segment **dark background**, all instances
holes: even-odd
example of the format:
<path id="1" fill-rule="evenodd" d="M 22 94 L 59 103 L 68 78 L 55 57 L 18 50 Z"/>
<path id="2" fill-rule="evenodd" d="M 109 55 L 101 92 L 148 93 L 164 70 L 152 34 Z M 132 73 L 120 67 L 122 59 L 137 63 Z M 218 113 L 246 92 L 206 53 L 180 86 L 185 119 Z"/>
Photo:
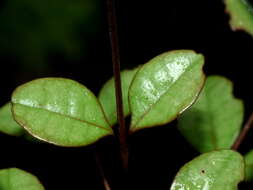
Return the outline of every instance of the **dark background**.
<path id="1" fill-rule="evenodd" d="M 251 36 L 243 32 L 232 32 L 229 26 L 229 16 L 223 12 L 225 8 L 221 0 L 195 0 L 191 1 L 185 0 L 175 0 L 137 1 L 129 0 L 127 1 L 119 1 L 117 9 L 121 58 L 121 69 L 128 69 L 144 63 L 155 56 L 166 51 L 177 49 L 192 49 L 204 55 L 206 61 L 204 69 L 207 75 L 216 74 L 222 75 L 232 80 L 234 84 L 234 95 L 243 100 L 245 105 L 245 120 L 252 110 L 253 101 L 252 80 L 252 60 L 253 40 Z M 116 147 L 113 137 L 106 138 L 92 146 L 80 148 L 66 148 L 45 144 L 34 144 L 21 138 L 0 134 L 0 168 L 17 167 L 33 173 L 41 180 L 47 190 L 64 189 L 84 189 L 99 190 L 103 188 L 94 155 L 99 152 L 104 161 L 106 174 L 112 184 L 112 189 L 123 189 L 123 184 L 120 179 Z M 80 57 L 72 59 L 66 58 L 65 54 L 59 51 L 50 50 L 46 57 L 47 67 L 40 70 L 21 66 L 14 52 L 2 53 L 0 58 L 1 70 L 0 78 L 1 106 L 9 100 L 12 92 L 18 85 L 36 78 L 52 76 L 70 78 L 78 81 L 85 85 L 97 94 L 105 81 L 112 77 L 112 68 L 107 25 L 105 1 L 99 0 L 97 6 L 98 15 L 96 28 L 88 39 Z M 184 139 L 177 130 L 175 121 L 168 125 L 141 131 L 130 137 L 131 150 L 129 176 L 129 189 L 151 189 L 164 190 L 169 188 L 175 174 L 182 165 L 199 155 Z M 244 154 L 253 147 L 251 139 L 253 135 L 252 130 L 238 151 Z M 251 189 L 253 184 L 249 183 L 240 184 L 240 189 Z M 87 27 L 80 29 L 80 43 L 86 35 L 85 31 Z M 7 1 L 3 1 L 0 6 L 3 7 Z"/>

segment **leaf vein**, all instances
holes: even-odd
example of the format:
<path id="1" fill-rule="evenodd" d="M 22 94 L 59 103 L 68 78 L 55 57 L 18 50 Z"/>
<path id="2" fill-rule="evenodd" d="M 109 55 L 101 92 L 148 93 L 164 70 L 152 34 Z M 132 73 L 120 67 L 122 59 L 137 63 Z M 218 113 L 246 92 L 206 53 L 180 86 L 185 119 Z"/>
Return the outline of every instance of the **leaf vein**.
<path id="1" fill-rule="evenodd" d="M 18 103 L 13 103 L 16 104 L 31 108 L 39 109 L 50 112 L 51 113 L 52 113 L 62 116 L 75 120 L 80 122 L 85 123 L 89 125 L 91 125 L 98 128 L 106 130 L 111 132 L 111 130 L 109 130 L 109 129 L 99 125 L 93 123 L 88 121 L 77 118 L 69 115 L 65 115 L 61 113 L 52 111 L 53 110 L 49 110 L 41 107 L 33 107 L 26 105 Z"/>

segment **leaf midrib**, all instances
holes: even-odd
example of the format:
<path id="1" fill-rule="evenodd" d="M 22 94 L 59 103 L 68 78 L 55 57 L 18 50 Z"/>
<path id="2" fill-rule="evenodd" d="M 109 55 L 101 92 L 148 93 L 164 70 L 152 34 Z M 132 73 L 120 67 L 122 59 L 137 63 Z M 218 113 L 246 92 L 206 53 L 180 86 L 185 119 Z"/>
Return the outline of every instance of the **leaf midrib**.
<path id="1" fill-rule="evenodd" d="M 26 107 L 30 108 L 39 109 L 50 112 L 51 113 L 59 115 L 65 117 L 75 120 L 80 122 L 85 123 L 89 125 L 91 125 L 98 128 L 106 130 L 111 132 L 110 130 L 102 126 L 94 124 L 94 123 L 84 120 L 77 118 L 74 117 L 69 115 L 65 115 L 61 113 L 57 112 L 54 112 L 54 111 L 39 107 L 34 107 L 19 103 L 13 103 L 14 105 L 16 104 Z"/>

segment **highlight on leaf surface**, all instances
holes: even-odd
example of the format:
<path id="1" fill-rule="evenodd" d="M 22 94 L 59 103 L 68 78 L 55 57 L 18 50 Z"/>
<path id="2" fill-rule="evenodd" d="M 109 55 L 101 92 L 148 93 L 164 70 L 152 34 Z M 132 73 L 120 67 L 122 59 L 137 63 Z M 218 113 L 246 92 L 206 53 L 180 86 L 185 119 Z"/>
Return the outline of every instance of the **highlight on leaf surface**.
<path id="1" fill-rule="evenodd" d="M 114 125 L 117 123 L 117 113 L 116 106 L 115 87 L 115 83 L 114 78 L 111 78 L 110 80 L 105 83 L 99 94 L 98 98 L 105 112 L 107 118 L 112 127 Z M 136 73 L 140 67 L 138 67 L 132 70 L 126 70 L 121 72 L 121 76 L 122 96 L 124 116 L 128 116 L 130 114 L 128 102 L 128 95 L 129 87 Z"/>
<path id="2" fill-rule="evenodd" d="M 203 152 L 207 152 L 212 150 L 223 149 L 229 149 L 233 144 L 240 132 L 241 127 L 243 120 L 243 115 L 244 109 L 242 101 L 233 97 L 233 86 L 232 82 L 225 78 L 220 76 L 208 76 L 203 89 L 194 105 L 192 106 L 181 115 L 178 118 L 178 127 L 183 135 L 198 151 Z"/>
<path id="3" fill-rule="evenodd" d="M 16 136 L 20 136 L 24 134 L 25 132 L 25 131 L 21 126 L 17 124 L 17 122 L 13 119 L 11 109 L 11 103 L 7 103 L 2 107 L 0 109 L 0 132 L 7 133 L 5 134 Z"/>
<path id="4" fill-rule="evenodd" d="M 245 160 L 245 180 L 248 181 L 253 181 L 253 150 L 250 151 L 244 156 Z"/>
<path id="5" fill-rule="evenodd" d="M 19 169 L 15 168 L 11 168 L 7 169 L 4 169 L 0 170 L 0 189 L 3 190 L 44 190 L 44 188 L 38 179 L 33 175 L 29 173 Z"/>
<path id="6" fill-rule="evenodd" d="M 230 16 L 230 25 L 233 30 L 244 30 L 250 34 L 253 35 L 253 8 L 251 4 L 250 4 L 248 0 L 225 0 L 226 10 L 226 12 L 228 12 Z"/>
<path id="7" fill-rule="evenodd" d="M 107 122 L 102 109 L 96 97 L 86 87 L 75 81 L 69 79 L 59 78 L 44 78 L 40 79 L 34 80 L 18 87 L 14 92 L 12 96 L 12 100 L 13 107 L 12 109 L 15 120 L 31 134 L 40 139 L 61 146 L 84 146 L 93 143 L 104 136 L 112 134 L 112 130 Z"/>
<path id="8" fill-rule="evenodd" d="M 222 150 L 218 151 L 214 151 L 207 153 L 202 154 L 186 164 L 180 169 L 173 182 L 170 190 L 237 190 L 237 186 L 244 178 L 244 161 L 242 156 L 238 153 L 234 151 L 230 150 Z"/>
<path id="9" fill-rule="evenodd" d="M 132 82 L 129 91 L 129 101 L 132 117 L 130 130 L 135 131 L 142 128 L 165 124 L 176 118 L 176 117 L 193 103 L 201 89 L 204 81 L 204 75 L 202 69 L 204 62 L 204 58 L 202 55 L 190 50 L 178 50 L 176 51 L 166 52 L 154 58 L 140 68 Z"/>

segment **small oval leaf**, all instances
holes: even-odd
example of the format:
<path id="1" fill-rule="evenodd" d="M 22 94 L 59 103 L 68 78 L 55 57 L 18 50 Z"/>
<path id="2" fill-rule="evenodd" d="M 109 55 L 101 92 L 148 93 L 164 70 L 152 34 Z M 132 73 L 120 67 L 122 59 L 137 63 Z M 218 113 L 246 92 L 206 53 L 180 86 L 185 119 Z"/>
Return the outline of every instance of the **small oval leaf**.
<path id="1" fill-rule="evenodd" d="M 11 103 L 7 103 L 2 107 L 0 109 L 0 131 L 9 135 L 18 136 L 20 136 L 24 134 L 25 132 L 25 130 L 19 125 L 17 123 L 13 118 L 11 110 Z"/>
<path id="2" fill-rule="evenodd" d="M 41 143 L 42 141 L 32 136 L 22 127 L 14 120 L 11 110 L 11 103 L 7 103 L 1 108 L 0 109 L 0 132 L 2 132 L 9 135 L 16 136 L 21 136 L 25 138 L 27 140 L 34 143 Z"/>
<path id="3" fill-rule="evenodd" d="M 171 190 L 237 190 L 237 186 L 239 182 L 241 182 L 244 178 L 244 161 L 242 156 L 238 153 L 231 150 L 221 150 L 202 154 L 186 164 L 179 171 L 175 178 L 171 187 Z"/>
<path id="4" fill-rule="evenodd" d="M 199 97 L 193 106 L 192 106 L 181 115 L 178 118 L 178 127 L 181 132 L 185 137 L 198 151 L 203 152 L 207 152 L 212 150 L 223 149 L 229 149 L 233 144 L 240 132 L 241 127 L 243 120 L 243 114 L 244 110 L 242 101 L 234 98 L 232 93 L 233 89 L 232 82 L 225 78 L 220 76 L 208 76 L 203 89 Z"/>
<path id="5" fill-rule="evenodd" d="M 253 181 L 253 150 L 250 151 L 244 156 L 245 160 L 245 180 L 248 181 Z"/>
<path id="6" fill-rule="evenodd" d="M 152 59 L 139 70 L 134 79 L 130 87 L 129 94 L 129 102 L 132 116 L 131 121 L 131 131 L 135 131 L 142 128 L 165 124 L 176 118 L 177 115 L 182 112 L 193 103 L 201 89 L 204 80 L 204 76 L 202 69 L 204 62 L 203 56 L 192 51 L 188 50 L 179 50 L 177 51 L 173 51 L 162 54 Z"/>
<path id="7" fill-rule="evenodd" d="M 42 79 L 38 79 L 27 83 L 17 88 L 12 95 L 13 112 L 15 120 L 31 134 L 42 140 L 61 146 L 82 146 L 90 144 L 107 135 L 112 134 L 112 130 L 106 120 L 102 109 L 96 97 L 84 86 L 73 80 L 60 78 L 44 78 Z"/>
<path id="8" fill-rule="evenodd" d="M 244 30 L 250 34 L 253 35 L 253 9 L 252 5 L 247 1 L 249 0 L 225 0 L 226 8 L 226 13 L 227 11 L 230 15 L 230 25 L 233 30 Z"/>
<path id="9" fill-rule="evenodd" d="M 105 112 L 107 118 L 112 127 L 114 125 L 117 123 L 116 98 L 115 95 L 115 85 L 114 78 L 111 79 L 105 83 L 99 94 L 98 98 Z M 121 77 L 122 93 L 123 107 L 124 115 L 125 117 L 129 115 L 130 114 L 128 102 L 128 95 L 129 87 L 136 73 L 140 67 L 138 67 L 132 70 L 126 70 L 121 72 Z"/>
<path id="10" fill-rule="evenodd" d="M 12 168 L 8 169 L 4 169 L 0 170 L 0 189 L 3 190 L 44 190 L 44 188 L 38 179 L 33 175 L 29 173 L 19 169 L 15 168 Z"/>

